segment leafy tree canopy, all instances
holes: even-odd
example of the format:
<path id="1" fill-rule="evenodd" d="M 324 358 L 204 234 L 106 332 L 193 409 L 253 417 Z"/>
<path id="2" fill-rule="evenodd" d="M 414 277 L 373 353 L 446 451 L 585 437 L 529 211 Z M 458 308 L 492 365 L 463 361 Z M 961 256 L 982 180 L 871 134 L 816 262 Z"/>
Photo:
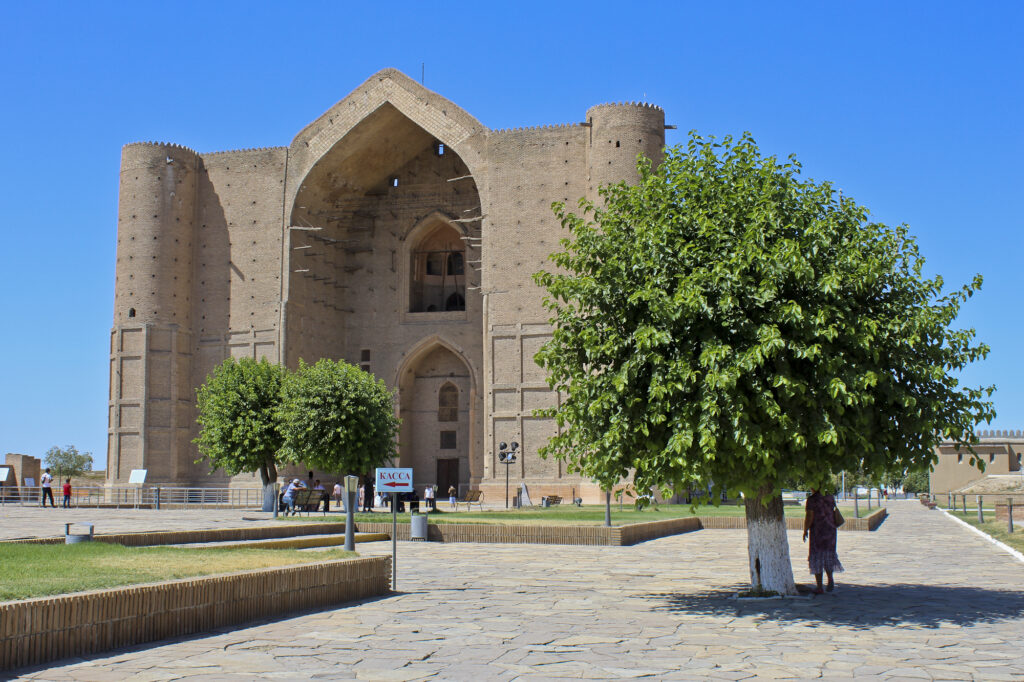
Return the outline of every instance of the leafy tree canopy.
<path id="1" fill-rule="evenodd" d="M 92 452 L 79 453 L 75 445 L 70 445 L 63 449 L 53 445 L 44 455 L 44 466 L 51 469 L 59 478 L 79 476 L 84 473 L 92 471 L 93 461 Z"/>
<path id="2" fill-rule="evenodd" d="M 264 359 L 257 361 L 247 358 L 239 360 L 228 358 L 209 375 L 206 381 L 197 391 L 198 419 L 201 429 L 195 441 L 203 458 L 208 460 L 213 470 L 222 469 L 229 475 L 259 471 L 264 486 L 277 479 L 277 465 L 284 442 L 280 424 L 281 391 L 285 373 L 283 368 Z"/>
<path id="3" fill-rule="evenodd" d="M 561 430 L 541 452 L 567 460 L 571 467 L 608 488 L 631 473 L 637 489 L 698 482 L 760 498 L 786 480 L 827 481 L 832 474 L 863 469 L 869 476 L 928 469 L 936 443 L 944 437 L 969 446 L 977 423 L 995 416 L 988 397 L 994 389 L 961 387 L 957 371 L 986 355 L 989 347 L 974 341 L 975 332 L 951 327 L 963 302 L 981 287 L 981 276 L 961 288 L 944 293 L 942 278 L 923 275 L 924 261 L 906 226 L 889 227 L 870 220 L 868 210 L 827 183 L 801 178 L 799 162 L 762 156 L 749 134 L 719 142 L 692 134 L 687 145 L 670 148 L 658 168 L 641 159 L 639 185 L 616 184 L 602 189 L 603 205 L 582 200 L 576 213 L 557 203 L 554 210 L 570 236 L 552 258 L 557 269 L 534 277 L 545 288 L 555 334 L 535 357 L 564 399 L 560 405 L 543 413 L 556 418 Z"/>
<path id="4" fill-rule="evenodd" d="M 372 375 L 342 361 L 323 359 L 311 366 L 301 362 L 298 370 L 287 377 L 283 388 L 282 421 L 288 459 L 331 471 L 360 473 L 369 471 L 396 456 L 396 439 L 399 421 L 394 413 L 394 397 L 382 381 L 376 380 Z"/>

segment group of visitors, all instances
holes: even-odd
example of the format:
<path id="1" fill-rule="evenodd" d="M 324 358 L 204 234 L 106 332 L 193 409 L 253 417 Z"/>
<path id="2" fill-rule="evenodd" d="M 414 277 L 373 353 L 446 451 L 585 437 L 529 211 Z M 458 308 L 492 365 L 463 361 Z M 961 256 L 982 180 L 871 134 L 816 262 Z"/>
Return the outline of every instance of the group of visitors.
<path id="1" fill-rule="evenodd" d="M 41 500 L 41 504 L 45 509 L 47 499 L 49 499 L 52 508 L 56 508 L 52 488 L 53 478 L 50 472 L 50 468 L 46 468 L 41 478 L 41 487 L 42 491 Z M 62 487 L 63 498 L 62 507 L 70 509 L 72 492 L 71 479 L 68 477 Z"/>

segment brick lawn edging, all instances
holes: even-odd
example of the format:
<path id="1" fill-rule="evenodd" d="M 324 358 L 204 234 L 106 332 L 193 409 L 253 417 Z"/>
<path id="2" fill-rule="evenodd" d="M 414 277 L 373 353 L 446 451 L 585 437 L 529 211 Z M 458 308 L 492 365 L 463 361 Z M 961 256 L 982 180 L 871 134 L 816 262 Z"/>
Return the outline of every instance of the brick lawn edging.
<path id="1" fill-rule="evenodd" d="M 845 517 L 845 523 L 839 530 L 846 531 L 873 531 L 877 529 L 887 516 L 887 508 L 881 508 L 862 518 Z M 746 529 L 746 521 L 744 517 L 704 516 L 700 517 L 702 528 L 709 529 Z M 787 530 L 803 530 L 804 519 L 800 517 L 786 517 Z"/>
<path id="2" fill-rule="evenodd" d="M 603 526 L 549 526 L 527 525 L 449 524 L 428 524 L 428 540 L 438 542 L 456 542 L 627 546 L 663 537 L 705 529 L 746 529 L 745 517 L 700 516 L 671 519 L 608 528 Z M 886 509 L 882 508 L 863 518 L 847 518 L 841 530 L 852 531 L 874 531 L 880 526 L 886 515 Z M 356 529 L 360 532 L 391 534 L 391 523 L 357 522 Z M 397 540 L 410 540 L 410 524 L 397 524 Z M 803 518 L 787 517 L 787 529 L 803 530 Z"/>
<path id="3" fill-rule="evenodd" d="M 386 594 L 390 591 L 391 557 L 373 557 L 248 571 L 0 603 L 0 671 L 164 639 L 208 631 L 219 627 Z"/>
<path id="4" fill-rule="evenodd" d="M 609 528 L 601 526 L 565 526 L 458 524 L 428 524 L 428 539 L 437 542 L 458 542 L 626 546 L 671 535 L 705 529 L 745 529 L 747 524 L 744 517 L 702 516 L 670 519 Z M 344 523 L 304 523 L 229 529 L 209 529 L 110 534 L 97 534 L 96 541 L 132 546 L 146 546 L 176 544 L 190 544 L 287 538 L 306 535 L 344 534 Z M 874 531 L 886 517 L 886 508 L 880 508 L 865 518 L 847 518 L 842 530 L 857 531 Z M 357 532 L 391 534 L 391 522 L 356 522 Z M 63 535 L 59 537 L 5 540 L 0 543 L 63 544 Z M 398 524 L 398 540 L 409 540 L 410 523 Z M 787 517 L 787 527 L 791 530 L 802 530 L 803 518 Z"/>
<path id="5" fill-rule="evenodd" d="M 283 524 L 272 526 L 257 526 L 245 528 L 232 528 L 160 531 L 135 533 L 98 534 L 94 535 L 94 541 L 132 546 L 146 546 L 258 540 L 284 538 L 306 535 L 340 534 L 345 532 L 345 523 L 315 523 Z M 7 542 L 30 544 L 61 544 L 65 542 L 64 535 L 55 537 L 16 539 L 0 541 L 0 545 Z"/>

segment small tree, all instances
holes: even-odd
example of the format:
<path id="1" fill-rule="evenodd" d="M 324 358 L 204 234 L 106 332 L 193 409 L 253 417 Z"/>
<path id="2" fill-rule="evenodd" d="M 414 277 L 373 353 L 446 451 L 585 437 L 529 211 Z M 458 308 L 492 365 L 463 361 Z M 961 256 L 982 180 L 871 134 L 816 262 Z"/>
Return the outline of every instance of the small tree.
<path id="1" fill-rule="evenodd" d="M 201 428 L 196 443 L 202 456 L 199 461 L 208 460 L 212 470 L 223 469 L 229 476 L 245 472 L 259 472 L 265 488 L 277 480 L 277 466 L 284 440 L 280 428 L 280 409 L 285 369 L 264 359 L 258 362 L 247 357 L 237 361 L 229 357 L 209 375 L 204 383 L 197 391 L 198 421 Z"/>
<path id="2" fill-rule="evenodd" d="M 44 455 L 44 465 L 55 473 L 58 480 L 65 478 L 79 476 L 86 472 L 92 471 L 93 461 L 92 452 L 80 453 L 74 445 L 70 445 L 63 449 L 53 445 Z"/>
<path id="3" fill-rule="evenodd" d="M 399 421 L 394 414 L 394 397 L 382 381 L 376 380 L 372 375 L 342 361 L 322 359 L 312 366 L 300 361 L 299 369 L 287 377 L 283 388 L 282 429 L 285 437 L 287 457 L 292 461 L 329 471 L 363 473 L 383 464 L 396 455 L 396 439 Z"/>
<path id="4" fill-rule="evenodd" d="M 905 493 L 913 494 L 930 492 L 929 477 L 928 473 L 924 471 L 914 471 L 908 473 L 903 479 L 901 484 Z"/>
<path id="5" fill-rule="evenodd" d="M 607 489 L 631 474 L 637 489 L 713 483 L 717 492 L 745 493 L 751 586 L 788 595 L 795 592 L 780 490 L 783 480 L 826 483 L 834 473 L 862 469 L 874 479 L 890 471 L 923 470 L 933 461 L 933 448 L 944 436 L 969 447 L 977 422 L 994 417 L 991 403 L 983 400 L 993 389 L 960 388 L 955 373 L 988 353 L 986 345 L 973 343 L 974 332 L 950 329 L 962 303 L 981 285 L 981 278 L 952 293 L 942 293 L 942 279 L 922 276 L 923 261 L 905 225 L 893 228 L 868 221 L 868 210 L 836 192 L 831 184 L 800 179 L 800 164 L 762 157 L 750 135 L 717 143 L 692 134 L 687 146 L 671 148 L 657 170 L 641 159 L 639 185 L 602 187 L 603 206 L 581 200 L 579 215 L 556 203 L 554 210 L 571 236 L 551 258 L 560 271 L 538 273 L 535 281 L 548 289 L 554 334 L 535 358 L 548 372 L 550 385 L 565 396 L 560 405 L 540 413 L 555 417 L 561 430 L 541 452 L 559 457 Z"/>

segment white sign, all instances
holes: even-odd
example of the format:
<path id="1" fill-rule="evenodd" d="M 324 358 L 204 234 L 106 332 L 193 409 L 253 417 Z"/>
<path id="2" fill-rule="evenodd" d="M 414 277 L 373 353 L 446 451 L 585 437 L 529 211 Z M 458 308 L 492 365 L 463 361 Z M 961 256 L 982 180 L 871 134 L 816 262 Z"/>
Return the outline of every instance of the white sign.
<path id="1" fill-rule="evenodd" d="M 129 481 L 130 484 L 144 484 L 148 471 L 144 469 L 137 469 L 135 470 L 131 470 Z"/>
<path id="2" fill-rule="evenodd" d="M 394 493 L 413 492 L 413 468 L 378 468 L 376 471 L 376 490 L 381 492 Z"/>

